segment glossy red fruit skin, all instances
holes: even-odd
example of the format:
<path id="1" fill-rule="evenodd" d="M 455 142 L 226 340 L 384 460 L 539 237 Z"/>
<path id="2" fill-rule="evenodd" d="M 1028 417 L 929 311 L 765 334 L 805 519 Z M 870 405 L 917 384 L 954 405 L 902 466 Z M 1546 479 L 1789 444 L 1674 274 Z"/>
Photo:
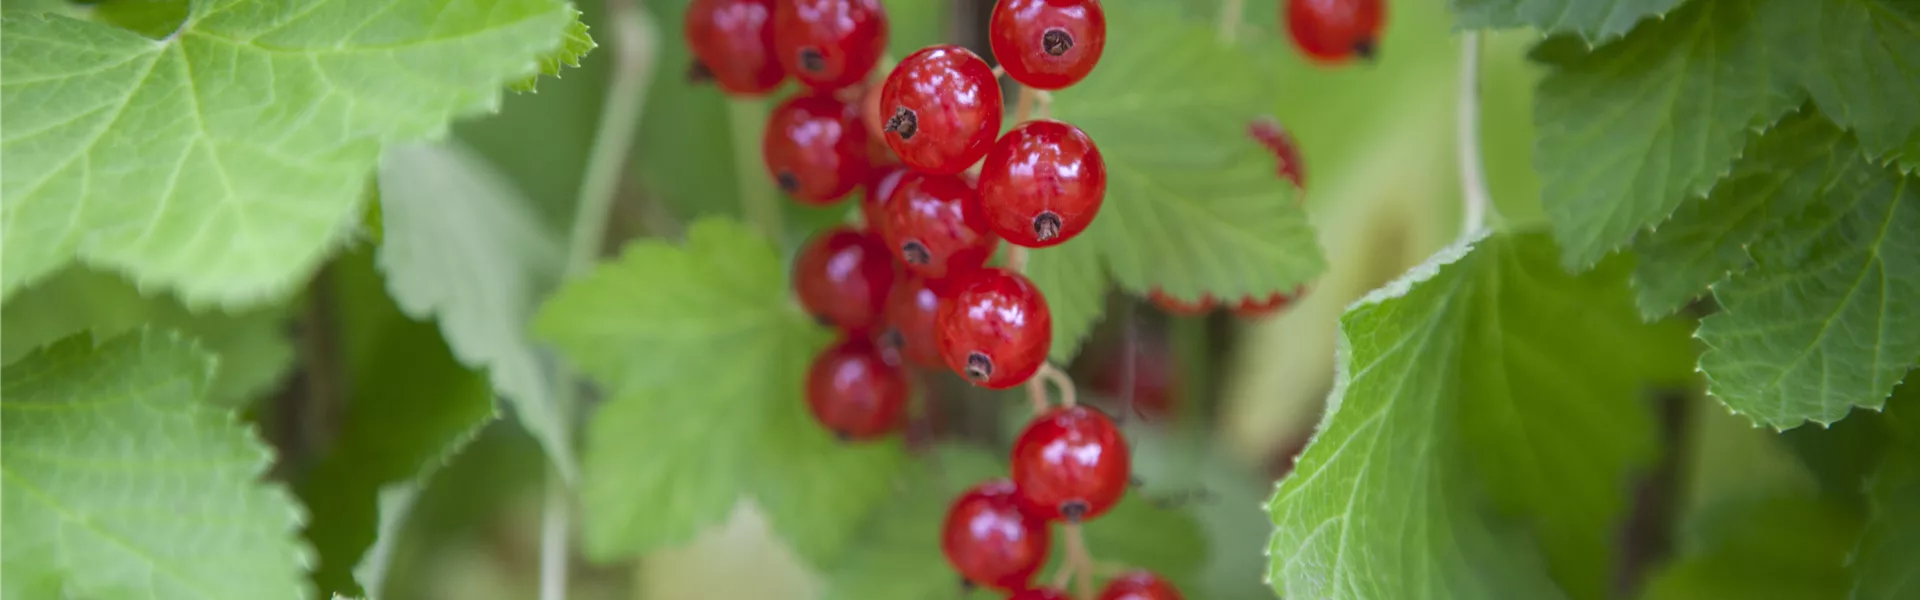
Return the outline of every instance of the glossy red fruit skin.
<path id="1" fill-rule="evenodd" d="M 1304 164 L 1298 145 L 1290 134 L 1275 119 L 1267 118 L 1250 122 L 1247 133 L 1276 157 L 1277 162 L 1276 173 L 1294 184 L 1298 188 L 1304 191 Z"/>
<path id="2" fill-rule="evenodd" d="M 1377 48 L 1378 34 L 1384 19 L 1385 10 L 1383 0 L 1288 0 L 1286 22 L 1293 43 L 1309 58 L 1322 63 L 1331 64 L 1343 62 L 1357 56 L 1369 60 Z"/>
<path id="3" fill-rule="evenodd" d="M 1147 571 L 1136 570 L 1123 573 L 1111 580 L 1099 595 L 1097 600 L 1184 600 L 1183 595 L 1170 583 Z"/>
<path id="4" fill-rule="evenodd" d="M 889 237 L 890 247 L 898 260 L 914 273 L 930 279 L 942 279 L 979 269 L 992 255 L 1000 240 L 991 232 L 974 187 L 961 176 L 914 173 L 904 175 L 887 202 L 887 224 L 884 230 Z"/>
<path id="5" fill-rule="evenodd" d="M 876 439 L 898 430 L 905 422 L 909 385 L 906 376 L 895 366 L 884 361 L 876 347 L 863 336 L 849 336 L 844 340 L 825 349 L 816 358 L 809 371 L 806 390 L 808 405 L 817 421 L 841 439 L 853 441 Z"/>
<path id="6" fill-rule="evenodd" d="M 915 365 L 931 368 L 945 366 L 938 342 L 937 317 L 943 299 L 941 293 L 931 280 L 913 275 L 903 275 L 895 284 L 886 301 L 884 319 L 889 335 L 898 337 L 890 342 L 896 344 L 903 358 Z"/>
<path id="7" fill-rule="evenodd" d="M 833 90 L 849 86 L 865 79 L 884 52 L 888 37 L 887 17 L 878 0 L 779 0 L 775 16 L 774 50 L 785 71 L 803 84 L 818 90 Z"/>
<path id="8" fill-rule="evenodd" d="M 773 53 L 773 30 L 774 0 L 695 0 L 687 9 L 683 26 L 685 38 L 695 59 L 711 73 L 716 84 L 728 94 L 739 96 L 759 96 L 777 87 L 786 78 L 786 72 Z"/>
<path id="9" fill-rule="evenodd" d="M 1217 308 L 1218 302 L 1211 294 L 1204 295 L 1197 301 L 1187 301 L 1166 294 L 1156 288 L 1150 292 L 1148 298 L 1151 303 L 1170 315 L 1187 317 L 1204 315 Z"/>
<path id="10" fill-rule="evenodd" d="M 992 389 L 1006 389 L 1027 381 L 1045 361 L 1052 342 L 1051 312 L 1039 289 L 1023 275 L 1000 268 L 984 268 L 951 282 L 951 295 L 941 305 L 935 321 L 941 356 L 954 372 L 976 385 Z"/>
<path id="11" fill-rule="evenodd" d="M 1113 422 L 1104 414 L 1083 405 L 1053 408 L 1036 417 L 1017 438 L 1012 455 L 1011 472 L 1023 510 L 1030 515 L 1051 521 L 1074 520 L 1070 513 L 1079 510 L 1078 521 L 1085 521 L 1098 517 L 1116 504 L 1128 487 L 1130 479 L 1130 455 L 1126 442 Z"/>
<path id="12" fill-rule="evenodd" d="M 999 0 L 990 16 L 989 27 L 990 47 L 1001 67 L 1017 82 L 1037 89 L 1056 90 L 1071 86 L 1085 78 L 1097 64 L 1103 52 L 1106 33 L 1106 23 L 1102 7 L 1097 0 Z M 1048 31 L 1055 32 L 1051 45 L 1048 38 Z M 1061 51 L 1056 56 L 1049 48 Z"/>
<path id="13" fill-rule="evenodd" d="M 901 61 L 887 77 L 880 100 L 879 115 L 883 120 L 884 139 L 901 161 L 914 169 L 930 173 L 951 174 L 962 172 L 985 155 L 1000 131 L 1004 107 L 1000 87 L 989 66 L 973 52 L 955 45 L 936 45 L 919 50 Z"/>
<path id="14" fill-rule="evenodd" d="M 831 205 L 849 193 L 871 173 L 867 149 L 866 129 L 858 122 L 858 113 L 854 108 L 828 95 L 820 94 L 804 94 L 787 100 L 772 111 L 763 139 L 763 156 L 769 172 L 781 189 L 803 203 L 820 206 Z"/>
<path id="15" fill-rule="evenodd" d="M 894 284 L 896 272 L 891 253 L 882 239 L 873 234 L 839 226 L 819 232 L 804 245 L 796 257 L 791 275 L 797 296 L 803 307 L 826 322 L 849 331 L 864 331 L 880 323 L 887 296 Z"/>
<path id="16" fill-rule="evenodd" d="M 1072 597 L 1065 592 L 1057 589 L 1044 587 L 1042 588 L 1035 588 L 1019 591 L 1009 596 L 1008 600 L 1073 600 Z"/>
<path id="17" fill-rule="evenodd" d="M 951 506 L 942 529 L 942 549 L 948 561 L 962 577 L 978 585 L 1005 591 L 1025 589 L 1032 576 L 1048 558 L 1050 546 L 1050 530 L 1045 522 L 1022 513 L 1019 509 L 1014 486 L 1008 479 L 995 479 L 978 484 L 961 495 Z"/>
<path id="18" fill-rule="evenodd" d="M 889 219 L 887 211 L 888 203 L 902 178 L 910 171 L 906 167 L 891 166 L 874 168 L 864 190 L 861 200 L 862 215 L 869 229 L 885 238 Z"/>
<path id="19" fill-rule="evenodd" d="M 1103 159 L 1093 141 L 1079 128 L 1059 121 L 1037 120 L 1021 124 L 1001 137 L 986 156 L 980 175 L 981 204 L 995 233 L 1010 243 L 1031 248 L 1052 247 L 1075 237 L 1091 224 L 1103 203 L 1108 177 Z"/>

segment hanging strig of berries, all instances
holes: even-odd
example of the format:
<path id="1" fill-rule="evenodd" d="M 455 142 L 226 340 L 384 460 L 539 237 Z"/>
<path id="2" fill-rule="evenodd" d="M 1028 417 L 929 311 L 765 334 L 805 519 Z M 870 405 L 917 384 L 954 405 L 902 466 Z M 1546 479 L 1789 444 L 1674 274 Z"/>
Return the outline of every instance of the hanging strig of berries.
<path id="1" fill-rule="evenodd" d="M 1084 406 L 1068 406 L 1053 409 L 1036 417 L 1018 437 L 1013 450 L 1011 471 L 1022 509 L 1031 515 L 1051 521 L 1080 522 L 1100 516 L 1116 504 L 1128 487 L 1131 475 L 1129 449 L 1115 424 L 1103 412 Z"/>
<path id="2" fill-rule="evenodd" d="M 1049 556 L 1051 535 L 1046 523 L 1021 511 L 1016 498 L 1014 484 L 1005 479 L 994 479 L 979 484 L 962 494 L 950 507 L 942 529 L 941 546 L 948 561 L 963 578 L 976 585 L 1006 591 L 1023 590 Z"/>
<path id="3" fill-rule="evenodd" d="M 1043 90 L 1056 90 L 1068 87 L 1085 78 L 1098 62 L 1104 49 L 1106 26 L 1103 9 L 1097 0 L 998 0 L 989 19 L 989 43 L 996 59 L 1011 78 L 1024 85 Z"/>
<path id="4" fill-rule="evenodd" d="M 773 28 L 774 0 L 697 0 L 687 8 L 683 25 L 684 36 L 694 57 L 696 69 L 713 80 L 726 93 L 737 96 L 757 96 L 773 90 L 786 78 L 786 72 L 773 53 Z"/>
<path id="5" fill-rule="evenodd" d="M 885 231 L 897 259 L 918 275 L 933 279 L 941 279 L 979 269 L 991 257 L 998 244 L 998 238 L 991 233 L 986 217 L 981 211 L 977 192 L 972 184 L 959 176 L 913 172 L 904 176 L 886 202 L 888 217 Z"/>
<path id="6" fill-rule="evenodd" d="M 1134 570 L 1122 573 L 1111 580 L 1099 595 L 1097 600 L 1184 600 L 1183 595 L 1169 582 L 1150 572 L 1141 570 Z"/>
<path id="7" fill-rule="evenodd" d="M 774 51 L 785 70 L 801 83 L 817 90 L 831 91 L 858 83 L 868 76 L 884 52 L 888 37 L 888 25 L 885 12 L 878 0 L 778 0 L 774 21 Z"/>
<path id="8" fill-rule="evenodd" d="M 1006 133 L 987 155 L 981 171 L 980 188 L 982 206 L 995 233 L 1012 244 L 1034 248 L 1054 246 L 1073 238 L 1089 226 L 1104 200 L 1107 176 L 1104 161 L 1091 139 L 1077 127 L 1054 120 L 1034 120 L 1023 124 Z"/>
<path id="9" fill-rule="evenodd" d="M 871 440 L 896 431 L 904 424 L 909 386 L 905 373 L 883 359 L 878 349 L 865 337 L 851 335 L 818 355 L 809 370 L 806 386 L 806 397 L 811 412 L 822 425 L 842 440 L 855 441 Z"/>
<path id="10" fill-rule="evenodd" d="M 805 244 L 795 258 L 792 276 L 796 295 L 803 307 L 826 322 L 849 331 L 864 331 L 879 324 L 887 296 L 893 286 L 896 274 L 891 254 L 883 240 L 873 234 L 839 226 L 819 232 Z"/>
<path id="11" fill-rule="evenodd" d="M 940 295 L 933 287 L 934 281 L 915 275 L 905 274 L 900 277 L 886 301 L 883 314 L 884 330 L 883 343 L 898 351 L 906 361 L 918 366 L 936 368 L 945 366 L 938 345 L 937 315 L 942 302 Z"/>
<path id="12" fill-rule="evenodd" d="M 859 123 L 856 109 L 827 94 L 811 93 L 794 97 L 781 104 L 771 113 L 762 143 L 762 152 L 769 173 L 783 191 L 804 203 L 823 206 L 835 203 L 865 181 L 871 172 L 865 128 Z"/>
<path id="13" fill-rule="evenodd" d="M 930 173 L 951 174 L 964 170 L 985 155 L 1000 130 L 1003 112 L 1003 102 L 999 85 L 989 66 L 971 51 L 955 45 L 940 45 L 922 49 L 902 60 L 887 77 L 881 96 L 879 110 L 886 142 L 905 164 L 917 170 Z"/>
<path id="14" fill-rule="evenodd" d="M 1385 9 L 1383 0 L 1288 0 L 1285 24 L 1296 47 L 1305 55 L 1318 62 L 1330 64 L 1344 62 L 1355 57 L 1371 60 L 1377 50 L 1379 31 L 1383 23 Z"/>
<path id="15" fill-rule="evenodd" d="M 1000 268 L 985 268 L 954 281 L 952 294 L 941 306 L 935 322 L 941 354 L 947 364 L 975 385 L 995 389 L 1005 389 L 1027 381 L 1044 364 L 1052 339 L 1050 309 L 1037 288 L 1023 275 Z"/>

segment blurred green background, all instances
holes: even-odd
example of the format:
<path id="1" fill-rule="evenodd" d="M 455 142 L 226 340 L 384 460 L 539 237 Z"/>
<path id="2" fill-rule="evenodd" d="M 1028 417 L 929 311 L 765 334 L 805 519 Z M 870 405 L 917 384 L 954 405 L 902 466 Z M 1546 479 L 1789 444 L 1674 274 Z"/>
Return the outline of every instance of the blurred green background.
<path id="1" fill-rule="evenodd" d="M 1304 156 L 1309 209 L 1332 265 L 1312 293 L 1281 317 L 1259 321 L 1163 318 L 1144 306 L 1113 313 L 1074 367 L 1081 382 L 1119 338 L 1118 323 L 1133 318 L 1141 339 L 1165 341 L 1167 367 L 1180 373 L 1174 420 L 1131 424 L 1141 475 L 1158 486 L 1204 488 L 1209 496 L 1194 505 L 1213 549 L 1203 576 L 1214 598 L 1271 598 L 1262 580 L 1268 522 L 1259 507 L 1314 425 L 1334 374 L 1333 339 L 1338 315 L 1348 303 L 1420 261 L 1456 236 L 1460 217 L 1455 127 L 1461 37 L 1453 32 L 1444 0 L 1391 0 L 1376 62 L 1331 68 L 1305 63 L 1285 41 L 1278 0 L 1250 0 L 1238 24 L 1240 41 L 1268 58 L 1285 93 L 1272 102 L 1272 112 L 1296 138 Z M 511 423 L 495 423 L 432 480 L 395 543 L 384 598 L 483 600 L 535 596 L 542 459 L 537 446 Z M 736 140 L 758 141 L 753 121 L 771 101 L 729 105 L 716 89 L 687 84 L 680 20 L 688 0 L 642 0 L 652 23 L 654 67 L 636 149 L 616 207 L 613 241 L 643 235 L 673 235 L 695 215 L 738 213 L 742 193 L 772 193 L 761 174 L 737 168 L 743 157 L 757 165 L 757 147 L 738 148 Z M 564 235 L 608 82 L 611 54 L 604 38 L 600 49 L 534 94 L 511 95 L 498 115 L 457 125 L 454 133 L 511 176 L 557 235 Z M 820 580 L 781 546 L 751 506 L 741 506 L 727 526 L 707 533 L 688 547 L 656 553 L 624 566 L 574 562 L 571 597 L 582 599 L 820 598 Z M 1531 169 L 1531 87 L 1541 72 L 1523 59 L 1537 33 L 1516 30 L 1484 38 L 1481 95 L 1483 153 L 1499 224 L 1539 220 L 1538 182 Z M 973 45 L 985 56 L 983 25 L 992 0 L 888 0 L 894 58 L 937 40 Z M 796 233 L 839 218 L 842 210 L 803 209 L 788 201 L 788 224 Z M 1219 0 L 1183 1 L 1191 18 L 1214 22 L 1222 18 Z M 598 35 L 605 6 L 590 1 L 579 6 Z"/>

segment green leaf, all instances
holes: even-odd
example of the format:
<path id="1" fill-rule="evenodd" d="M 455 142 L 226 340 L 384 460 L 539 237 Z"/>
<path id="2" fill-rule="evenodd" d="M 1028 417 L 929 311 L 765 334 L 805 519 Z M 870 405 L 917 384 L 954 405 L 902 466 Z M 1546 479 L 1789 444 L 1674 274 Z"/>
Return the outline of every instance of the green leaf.
<path id="1" fill-rule="evenodd" d="M 259 481 L 271 460 L 270 451 L 226 410 L 205 404 L 216 361 L 177 336 L 144 331 L 120 336 L 96 346 L 86 333 L 67 338 L 7 366 L 0 378 L 0 507 L 6 541 L 0 559 L 6 575 L 0 591 L 6 598 L 119 598 L 243 600 L 313 597 L 302 573 L 311 556 L 294 538 L 301 511 L 281 488 Z"/>
<path id="2" fill-rule="evenodd" d="M 900 600 L 959 600 L 980 595 L 966 593 L 940 548 L 941 528 L 952 500 L 980 481 L 1006 476 L 1007 468 L 1002 458 L 973 448 L 946 445 L 935 450 L 926 464 L 916 465 L 898 493 L 861 526 L 856 542 L 844 556 L 824 568 L 827 600 L 895 599 Z M 1136 493 L 1130 493 L 1112 511 L 1085 526 L 1088 546 L 1101 563 L 1150 569 L 1177 582 L 1186 590 L 1205 558 L 1206 543 L 1191 513 L 1156 507 Z M 1053 531 L 1054 560 L 1036 576 L 1036 581 L 1049 581 L 1061 564 L 1064 541 L 1057 526 Z"/>
<path id="3" fill-rule="evenodd" d="M 633 243 L 618 261 L 602 265 L 590 276 L 565 286 L 540 310 L 534 329 L 613 397 L 590 419 L 583 479 L 584 542 L 589 555 L 601 561 L 685 541 L 702 529 L 722 521 L 738 498 L 750 497 L 766 512 L 773 526 L 803 557 L 822 562 L 843 549 L 859 520 L 888 494 L 904 454 L 896 441 L 853 445 L 838 443 L 808 416 L 801 393 L 810 358 L 828 341 L 826 333 L 791 302 L 782 259 L 771 244 L 734 221 L 711 219 L 694 223 L 682 248 L 655 239 Z"/>
<path id="4" fill-rule="evenodd" d="M 1903 171 L 1911 173 L 1920 166 L 1920 110 L 1914 110 L 1915 98 L 1920 96 L 1920 2 L 1909 0 L 1830 0 L 1817 2 L 1777 1 L 1767 3 L 1762 18 L 1791 29 L 1780 43 L 1808 54 L 1778 64 L 1795 84 L 1805 88 L 1823 112 L 1855 134 L 1870 155 L 1897 159 Z"/>
<path id="5" fill-rule="evenodd" d="M 1604 595 L 1612 527 L 1625 507 L 1617 486 L 1656 453 L 1645 386 L 1685 380 L 1690 353 L 1683 328 L 1670 324 L 1642 325 L 1632 309 L 1624 263 L 1612 262 L 1576 278 L 1554 265 L 1552 241 L 1542 234 L 1503 234 L 1446 250 L 1405 278 L 1357 302 L 1341 320 L 1341 374 L 1320 430 L 1268 507 L 1277 527 L 1270 551 L 1272 584 L 1285 597 L 1399 598 L 1404 597 L 1596 597 Z"/>
<path id="6" fill-rule="evenodd" d="M 1776 233 L 1748 247 L 1754 266 L 1711 287 L 1722 311 L 1702 320 L 1697 336 L 1710 347 L 1700 360 L 1700 369 L 1710 380 L 1709 391 L 1736 412 L 1780 430 L 1811 420 L 1827 424 L 1844 417 L 1853 406 L 1879 408 L 1908 370 L 1920 363 L 1920 307 L 1909 301 L 1920 294 L 1920 180 L 1856 160 L 1823 177 L 1821 199 L 1799 215 L 1780 223 Z"/>
<path id="7" fill-rule="evenodd" d="M 1778 497 L 1730 504 L 1714 507 L 1694 525 L 1693 540 L 1683 546 L 1680 559 L 1650 577 L 1643 597 L 1649 600 L 1681 600 L 1707 598 L 1827 599 L 1841 597 L 1849 584 L 1846 555 L 1859 530 L 1859 522 L 1839 506 L 1799 497 Z"/>
<path id="8" fill-rule="evenodd" d="M 1669 221 L 1637 238 L 1633 247 L 1640 260 L 1633 275 L 1642 315 L 1650 319 L 1667 316 L 1731 273 L 1745 270 L 1751 263 L 1746 247 L 1777 229 L 1781 222 L 1804 211 L 1810 204 L 1855 191 L 1833 186 L 1853 171 L 1873 168 L 1856 155 L 1856 143 L 1812 110 L 1785 119 L 1749 144 L 1746 153 L 1735 165 L 1732 173 L 1703 200 L 1684 204 Z"/>
<path id="9" fill-rule="evenodd" d="M 1265 113 L 1278 92 L 1256 55 L 1216 41 L 1212 27 L 1186 21 L 1172 5 L 1153 2 L 1114 2 L 1107 4 L 1110 36 L 1133 41 L 1108 47 L 1099 67 L 1083 82 L 1054 94 L 1053 117 L 1077 125 L 1098 143 L 1108 170 L 1108 191 L 1099 216 L 1070 246 L 1033 251 L 1030 265 L 1044 294 L 1070 300 L 1052 308 L 1057 330 L 1053 356 L 1065 359 L 1099 316 L 1091 291 L 1098 288 L 1099 264 L 1124 288 L 1140 296 L 1158 288 L 1178 298 L 1265 296 L 1304 284 L 1325 270 L 1326 262 L 1304 211 L 1295 202 L 1291 186 L 1274 175 L 1273 159 L 1246 135 L 1247 124 Z"/>
<path id="10" fill-rule="evenodd" d="M 597 47 L 597 43 L 588 35 L 589 28 L 581 19 L 581 13 L 577 9 L 572 11 L 573 19 L 567 26 L 562 35 L 562 41 L 559 47 L 540 56 L 537 74 L 511 84 L 510 88 L 518 92 L 534 92 L 538 83 L 538 78 L 542 75 L 558 78 L 564 68 L 581 66 L 579 60 Z"/>
<path id="11" fill-rule="evenodd" d="M 1025 273 L 1043 293 L 1052 317 L 1053 328 L 1050 359 L 1063 364 L 1071 361 L 1105 310 L 1109 279 L 1102 265 L 1098 251 L 1093 245 L 1075 243 L 1030 253 Z"/>
<path id="12" fill-rule="evenodd" d="M 496 392 L 513 406 L 522 424 L 539 439 L 564 477 L 573 480 L 575 467 L 567 420 L 551 396 L 555 386 L 549 362 L 533 344 L 526 329 L 542 297 L 556 285 L 561 269 L 562 249 L 512 183 L 466 147 L 450 143 L 402 145 L 390 148 L 382 160 L 379 176 L 384 235 L 376 258 L 392 296 L 410 318 L 437 320 L 446 339 L 463 364 L 486 371 Z"/>
<path id="13" fill-rule="evenodd" d="M 1533 113 L 1539 136 L 1534 162 L 1542 177 L 1542 201 L 1568 266 L 1586 268 L 1614 249 L 1631 241 L 1637 233 L 1664 220 L 1687 200 L 1705 195 L 1740 155 L 1750 131 L 1760 129 L 1802 103 L 1803 93 L 1769 71 L 1775 63 L 1798 59 L 1793 50 L 1775 42 L 1755 14 L 1756 2 L 1799 2 L 1795 0 L 1700 0 L 1688 3 L 1663 19 L 1645 22 L 1622 39 L 1587 52 L 1567 38 L 1550 40 L 1536 52 L 1536 57 L 1558 67 L 1540 82 Z"/>
<path id="14" fill-rule="evenodd" d="M 1466 28 L 1499 28 L 1532 27 L 1547 33 L 1574 33 L 1591 42 L 1603 41 L 1623 35 L 1645 18 L 1663 16 L 1685 0 L 1449 0 L 1459 26 Z"/>
<path id="15" fill-rule="evenodd" d="M 177 33 L 157 41 L 120 28 L 58 16 L 6 15 L 0 26 L 0 101 L 9 107 L 0 123 L 0 159 L 13 174 L 0 183 L 4 203 L 0 293 L 9 294 L 75 260 L 125 273 L 139 286 L 171 288 L 190 304 L 242 305 L 283 294 L 304 280 L 359 216 L 366 178 L 385 144 L 440 134 L 451 118 L 493 109 L 504 85 L 536 71 L 536 59 L 558 47 L 574 12 L 560 0 L 482 0 L 458 5 L 442 0 L 349 1 L 299 0 L 202 0 Z"/>
<path id="16" fill-rule="evenodd" d="M 464 447 L 496 413 L 487 378 L 461 365 L 432 322 L 411 320 L 388 294 L 391 282 L 383 283 L 372 253 L 362 249 L 345 255 L 326 270 L 328 296 L 310 300 L 329 303 L 337 334 L 339 391 L 345 400 L 344 418 L 327 452 L 296 488 L 313 515 L 306 533 L 319 551 L 320 562 L 313 577 L 324 593 L 363 594 L 354 572 L 388 516 L 380 498 L 400 490 L 412 489 Z"/>
<path id="17" fill-rule="evenodd" d="M 277 387 L 294 364 L 294 350 L 287 335 L 287 309 L 276 306 L 233 312 L 211 309 L 201 312 L 190 311 L 168 296 L 144 295 L 119 276 L 71 266 L 8 299 L 0 313 L 0 328 L 5 330 L 5 343 L 0 362 L 10 363 L 28 352 L 77 332 L 86 331 L 103 340 L 148 324 L 175 330 L 192 336 L 219 360 L 219 369 L 207 396 L 211 403 L 239 408 Z"/>

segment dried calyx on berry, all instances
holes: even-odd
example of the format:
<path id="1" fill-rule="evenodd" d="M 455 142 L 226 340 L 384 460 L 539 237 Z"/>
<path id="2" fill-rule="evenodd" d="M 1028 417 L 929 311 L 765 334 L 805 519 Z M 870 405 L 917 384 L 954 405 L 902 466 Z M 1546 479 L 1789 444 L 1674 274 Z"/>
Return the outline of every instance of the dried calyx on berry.
<path id="1" fill-rule="evenodd" d="M 925 48 L 903 59 L 886 78 L 880 101 L 880 113 L 888 116 L 882 137 L 906 165 L 924 172 L 946 174 L 959 173 L 981 158 L 999 133 L 1004 109 L 999 84 L 990 67 L 974 53 L 960 46 L 938 45 Z"/>
<path id="2" fill-rule="evenodd" d="M 1000 268 L 983 268 L 951 283 L 953 293 L 941 306 L 936 322 L 942 356 L 953 370 L 973 384 L 994 389 L 1005 389 L 1027 381 L 1044 363 L 1052 341 L 1051 312 L 1039 290 L 1023 275 Z"/>
<path id="3" fill-rule="evenodd" d="M 1100 516 L 1116 504 L 1128 488 L 1131 478 L 1129 449 L 1117 427 L 1104 413 L 1083 404 L 1052 409 L 1036 417 L 1016 439 L 1012 459 L 1012 477 L 1018 490 L 1022 508 L 1032 515 L 1049 520 L 1079 522 Z"/>
<path id="4" fill-rule="evenodd" d="M 989 43 L 996 60 L 1013 80 L 1036 89 L 1055 90 L 1068 87 L 1084 79 L 1097 64 L 1104 50 L 1106 27 L 1103 9 L 1097 0 L 1000 0 L 989 17 Z"/>
<path id="5" fill-rule="evenodd" d="M 1014 128 L 996 142 L 982 164 L 980 186 L 982 208 L 995 233 L 1012 244 L 1036 248 L 1054 246 L 1076 237 L 1092 223 L 1103 203 L 1107 180 L 1105 163 L 1093 141 L 1077 127 L 1058 121 L 1034 120 Z"/>

